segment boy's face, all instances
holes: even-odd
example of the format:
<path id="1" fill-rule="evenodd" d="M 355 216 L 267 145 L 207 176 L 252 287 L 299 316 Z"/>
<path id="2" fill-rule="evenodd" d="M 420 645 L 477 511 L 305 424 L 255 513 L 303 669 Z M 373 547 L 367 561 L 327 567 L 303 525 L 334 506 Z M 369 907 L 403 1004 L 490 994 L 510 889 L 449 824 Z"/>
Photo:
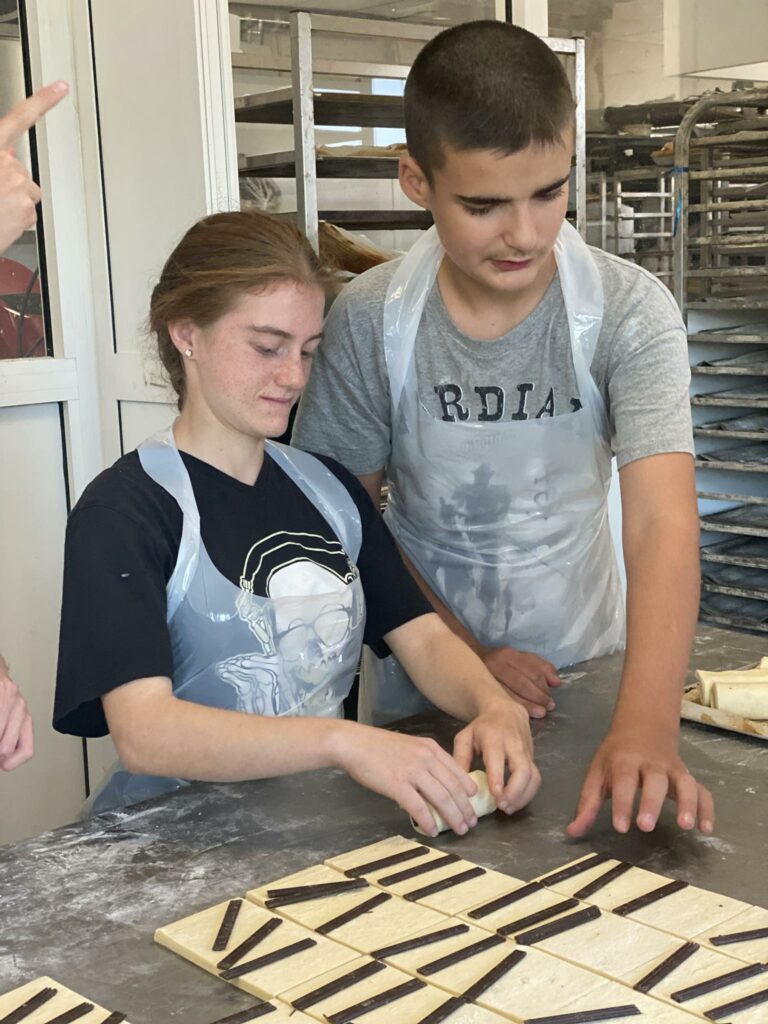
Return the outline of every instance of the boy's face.
<path id="1" fill-rule="evenodd" d="M 573 149 L 573 132 L 569 128 L 558 145 L 532 146 L 507 156 L 493 150 L 456 150 L 446 146 L 444 164 L 434 175 L 431 187 L 417 165 L 409 156 L 401 160 L 401 185 L 408 196 L 431 212 L 448 258 L 460 274 L 482 288 L 511 295 L 522 294 L 535 289 L 538 281 L 551 273 L 552 263 L 551 253 L 567 209 L 568 185 Z"/>

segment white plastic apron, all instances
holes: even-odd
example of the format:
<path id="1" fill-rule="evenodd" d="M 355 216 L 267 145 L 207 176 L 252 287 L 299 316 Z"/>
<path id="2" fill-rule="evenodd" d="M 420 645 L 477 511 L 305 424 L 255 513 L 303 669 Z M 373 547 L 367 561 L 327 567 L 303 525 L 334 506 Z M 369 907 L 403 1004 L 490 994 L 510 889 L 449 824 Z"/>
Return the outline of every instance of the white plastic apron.
<path id="1" fill-rule="evenodd" d="M 433 227 L 405 256 L 390 282 L 384 308 L 384 343 L 392 400 L 392 453 L 388 467 L 389 499 L 386 518 L 393 534 L 431 587 L 472 634 L 487 646 L 510 646 L 539 654 L 559 667 L 616 650 L 624 644 L 624 603 L 608 521 L 607 497 L 611 476 L 611 456 L 606 409 L 589 371 L 604 312 L 600 273 L 585 243 L 571 226 L 564 222 L 554 248 L 568 320 L 572 355 L 582 408 L 570 414 L 518 421 L 471 423 L 438 421 L 419 403 L 415 356 L 416 334 L 444 252 Z M 393 656 L 381 661 L 364 649 L 360 704 L 360 720 L 380 725 L 428 707 Z"/>
<path id="2" fill-rule="evenodd" d="M 288 475 L 333 528 L 350 563 L 349 577 L 334 592 L 264 598 L 249 592 L 247 578 L 237 587 L 220 573 L 211 560 L 202 541 L 199 514 L 188 472 L 176 447 L 172 430 L 167 428 L 141 444 L 138 451 L 143 470 L 175 498 L 183 513 L 182 535 L 175 568 L 167 587 L 167 620 L 172 643 L 174 696 L 204 705 L 267 716 L 337 716 L 355 678 L 366 620 L 363 587 L 353 567 L 361 548 L 362 530 L 358 508 L 338 478 L 314 457 L 298 450 L 267 441 L 266 452 Z M 85 814 L 93 814 L 160 795 L 188 784 L 187 780 L 129 773 L 117 762 L 111 774 L 86 803 Z"/>

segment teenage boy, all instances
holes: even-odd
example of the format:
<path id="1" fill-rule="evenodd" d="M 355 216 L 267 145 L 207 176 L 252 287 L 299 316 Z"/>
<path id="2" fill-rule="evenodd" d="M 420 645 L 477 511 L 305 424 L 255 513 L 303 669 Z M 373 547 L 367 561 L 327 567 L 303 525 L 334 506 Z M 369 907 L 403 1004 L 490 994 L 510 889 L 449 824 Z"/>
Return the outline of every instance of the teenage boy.
<path id="1" fill-rule="evenodd" d="M 443 619 L 479 653 L 498 680 L 538 717 L 552 709 L 558 668 L 624 647 L 624 608 L 606 514 L 612 455 L 617 458 L 621 488 L 628 616 L 623 677 L 610 729 L 591 762 L 569 834 L 580 837 L 591 827 L 604 800 L 611 795 L 614 828 L 628 832 L 638 792 L 637 826 L 647 832 L 655 828 L 665 796 L 676 799 L 678 826 L 713 831 L 713 798 L 687 771 L 678 753 L 679 703 L 699 606 L 698 535 L 685 330 L 672 297 L 654 277 L 630 263 L 586 246 L 564 219 L 574 140 L 574 103 L 559 59 L 535 35 L 505 23 L 484 21 L 448 28 L 421 50 L 405 85 L 406 156 L 399 163 L 404 194 L 433 215 L 435 225 L 403 259 L 371 270 L 347 286 L 332 309 L 298 419 L 294 443 L 335 457 L 357 475 L 377 502 L 385 474 L 389 484 L 388 522 L 422 587 Z M 368 657 L 360 696 L 365 716 L 379 722 L 414 710 L 400 667 Z"/>

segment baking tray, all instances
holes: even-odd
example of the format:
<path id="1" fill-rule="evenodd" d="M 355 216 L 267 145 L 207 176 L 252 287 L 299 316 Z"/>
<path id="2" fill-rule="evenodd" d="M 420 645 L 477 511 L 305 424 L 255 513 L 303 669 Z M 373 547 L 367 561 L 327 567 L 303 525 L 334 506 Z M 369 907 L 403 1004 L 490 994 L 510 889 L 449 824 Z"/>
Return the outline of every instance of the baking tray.
<path id="1" fill-rule="evenodd" d="M 700 690 L 697 683 L 685 688 L 681 708 L 681 718 L 724 730 L 762 739 L 768 741 L 768 721 L 761 721 L 743 718 L 717 709 L 700 704 Z M 760 662 L 744 666 L 736 666 L 737 670 L 759 668 Z"/>

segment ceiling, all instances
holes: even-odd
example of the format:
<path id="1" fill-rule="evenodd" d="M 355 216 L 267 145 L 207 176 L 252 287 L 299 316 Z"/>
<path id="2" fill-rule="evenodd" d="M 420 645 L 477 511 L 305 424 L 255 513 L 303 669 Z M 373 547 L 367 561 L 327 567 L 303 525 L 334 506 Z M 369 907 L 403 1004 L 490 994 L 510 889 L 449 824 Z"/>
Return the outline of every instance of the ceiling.
<path id="1" fill-rule="evenodd" d="M 493 0 L 387 0 L 314 0 L 301 7 L 303 9 L 328 13 L 354 14 L 363 16 L 448 25 L 470 20 L 494 17 L 495 6 Z M 604 20 L 610 16 L 616 3 L 621 3 L 625 0 L 549 0 L 550 36 L 585 36 L 600 29 Z M 260 18 L 282 18 L 290 9 L 296 9 L 296 0 L 273 0 L 269 3 L 248 3 L 231 0 L 229 6 L 232 13 Z"/>

